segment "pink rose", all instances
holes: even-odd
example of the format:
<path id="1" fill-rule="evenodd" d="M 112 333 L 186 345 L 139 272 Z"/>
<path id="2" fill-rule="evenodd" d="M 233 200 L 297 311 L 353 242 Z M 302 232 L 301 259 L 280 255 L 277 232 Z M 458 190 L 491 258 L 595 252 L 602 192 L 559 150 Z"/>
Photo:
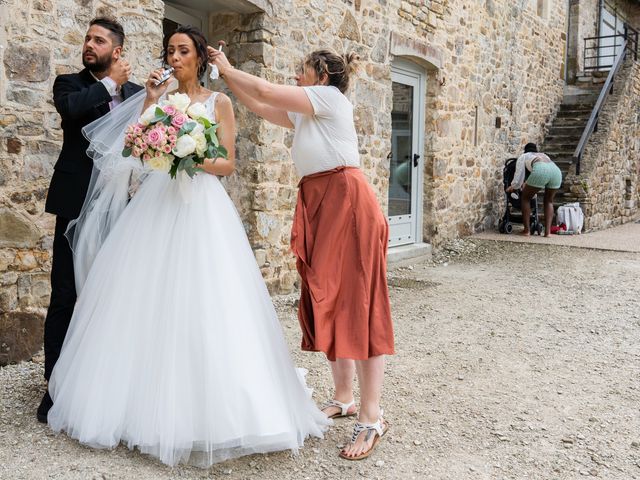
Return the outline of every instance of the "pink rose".
<path id="1" fill-rule="evenodd" d="M 179 129 L 189 120 L 188 116 L 182 113 L 179 113 L 172 117 L 172 125 L 178 129 Z"/>
<path id="2" fill-rule="evenodd" d="M 142 138 L 140 137 L 136 137 L 134 141 L 134 144 L 138 146 L 140 146 L 143 142 Z"/>
<path id="3" fill-rule="evenodd" d="M 175 143 L 177 140 L 177 135 L 173 134 L 171 134 L 168 136 L 168 140 L 171 144 L 175 144 Z"/>
<path id="4" fill-rule="evenodd" d="M 145 153 L 142 157 L 143 161 L 145 161 L 145 162 L 150 160 L 151 158 L 151 156 L 147 153 Z"/>
<path id="5" fill-rule="evenodd" d="M 149 147 L 149 145 L 148 144 L 143 142 L 140 146 L 140 148 L 144 151 L 148 149 Z"/>
<path id="6" fill-rule="evenodd" d="M 171 105 L 165 105 L 162 109 L 164 112 L 165 113 L 172 116 L 176 114 L 177 111 L 175 107 Z"/>
<path id="7" fill-rule="evenodd" d="M 136 124 L 133 129 L 134 134 L 139 135 L 143 132 L 144 126 L 140 124 Z"/>
<path id="8" fill-rule="evenodd" d="M 153 128 L 148 134 L 148 139 L 147 143 L 153 147 L 157 147 L 161 145 L 165 141 L 166 137 L 163 131 L 158 128 Z"/>
<path id="9" fill-rule="evenodd" d="M 164 153 L 169 154 L 170 154 L 172 150 L 172 146 L 168 144 L 165 144 L 163 148 Z"/>
<path id="10" fill-rule="evenodd" d="M 135 157 L 140 158 L 143 152 L 142 151 L 138 146 L 134 147 L 132 151 L 132 155 Z"/>
<path id="11" fill-rule="evenodd" d="M 167 131 L 169 135 L 173 135 L 177 134 L 177 131 L 175 127 L 171 126 L 170 125 L 167 129 Z"/>

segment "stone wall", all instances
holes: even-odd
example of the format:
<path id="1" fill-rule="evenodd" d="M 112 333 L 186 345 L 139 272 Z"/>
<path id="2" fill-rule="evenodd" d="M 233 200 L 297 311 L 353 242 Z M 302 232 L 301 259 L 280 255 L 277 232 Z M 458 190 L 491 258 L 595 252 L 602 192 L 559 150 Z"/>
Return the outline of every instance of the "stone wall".
<path id="1" fill-rule="evenodd" d="M 427 106 L 425 184 L 425 238 L 436 245 L 441 241 L 493 227 L 503 205 L 502 183 L 502 167 L 505 159 L 516 155 L 527 141 L 540 142 L 562 98 L 566 8 L 561 2 L 551 2 L 548 17 L 538 16 L 537 3 L 489 0 L 482 2 L 448 2 L 432 33 L 427 33 L 426 42 L 442 52 L 442 70 L 429 77 Z M 415 34 L 420 35 L 422 28 L 416 27 Z M 431 28 L 427 24 L 421 32 L 427 31 Z"/>
<path id="2" fill-rule="evenodd" d="M 127 36 L 125 55 L 132 63 L 135 77 L 145 79 L 150 65 L 156 65 L 160 42 L 163 5 L 161 0 L 110 2 L 79 0 L 7 0 L 0 3 L 0 141 L 0 365 L 19 358 L 26 358 L 40 348 L 42 339 L 42 321 L 49 298 L 49 277 L 54 217 L 44 213 L 44 201 L 52 171 L 61 146 L 62 136 L 59 117 L 52 104 L 51 88 L 56 74 L 81 70 L 81 48 L 89 20 L 97 14 L 116 14 L 122 20 Z"/>
<path id="3" fill-rule="evenodd" d="M 618 10 L 621 12 L 621 16 L 625 19 L 626 23 L 636 30 L 640 29 L 640 4 L 635 0 L 618 0 L 614 1 L 608 0 L 610 4 L 611 3 L 616 5 Z"/>
<path id="4" fill-rule="evenodd" d="M 274 81 L 293 84 L 294 68 L 308 52 L 321 47 L 330 47 L 340 51 L 356 51 L 362 58 L 362 67 L 349 94 L 356 107 L 355 114 L 363 169 L 374 185 L 381 204 L 385 210 L 388 175 L 387 153 L 390 149 L 390 123 L 391 96 L 388 45 L 390 30 L 386 24 L 387 8 L 377 3 L 369 8 L 357 2 L 353 4 L 335 2 L 327 9 L 328 1 L 275 2 L 273 15 L 257 15 L 241 18 L 235 15 L 223 16 L 217 15 L 212 19 L 210 31 L 219 31 L 229 45 L 228 52 L 236 67 Z M 292 132 L 260 120 L 244 108 L 236 106 L 239 130 L 237 174 L 226 180 L 226 185 L 239 210 L 264 277 L 272 293 L 292 291 L 297 278 L 294 258 L 289 249 L 289 234 L 296 197 L 298 180 L 290 155 Z"/>
<path id="5" fill-rule="evenodd" d="M 388 172 L 392 104 L 390 38 L 392 33 L 417 40 L 435 53 L 442 65 L 430 65 L 427 89 L 425 185 L 424 203 L 426 240 L 435 243 L 492 226 L 501 211 L 501 169 L 504 159 L 515 154 L 526 141 L 540 141 L 561 98 L 566 9 L 555 1 L 539 9 L 538 2 L 520 2 L 520 7 L 507 0 L 490 0 L 473 3 L 453 0 L 369 2 L 330 2 L 318 0 L 309 2 L 274 2 L 272 15 L 212 17 L 210 31 L 219 31 L 229 44 L 228 52 L 238 67 L 276 81 L 290 82 L 295 64 L 310 50 L 328 46 L 340 51 L 356 51 L 361 57 L 361 69 L 349 94 L 354 104 L 363 170 L 372 183 L 383 209 L 387 208 Z M 242 216 L 264 276 L 272 291 L 291 291 L 296 280 L 294 260 L 289 251 L 288 238 L 296 192 L 297 177 L 290 160 L 291 133 L 261 121 L 239 106 L 237 112 L 239 125 L 238 174 L 226 182 Z M 478 109 L 478 122 L 475 126 L 475 110 Z"/>
<path id="6" fill-rule="evenodd" d="M 565 2 L 529 0 L 384 0 L 273 0 L 265 14 L 210 14 L 209 37 L 228 41 L 227 52 L 237 67 L 273 81 L 293 83 L 294 66 L 305 54 L 322 46 L 360 54 L 361 67 L 348 94 L 353 102 L 363 170 L 372 183 L 384 211 L 387 207 L 392 98 L 391 67 L 394 56 L 405 56 L 425 68 L 427 81 L 424 174 L 424 236 L 433 244 L 494 226 L 502 208 L 502 168 L 504 160 L 517 154 L 527 141 L 540 141 L 561 100 L 567 9 Z M 2 1 L 0 41 L 5 48 L 0 52 L 0 126 L 0 211 L 2 283 L 0 290 L 0 308 L 17 325 L 16 312 L 33 313 L 40 320 L 47 302 L 53 217 L 43 214 L 43 201 L 61 140 L 58 117 L 51 104 L 51 84 L 56 73 L 79 69 L 82 38 L 88 21 L 100 9 L 117 10 L 129 36 L 127 47 L 137 78 L 143 79 L 159 53 L 162 12 L 162 0 L 113 2 L 70 0 Z M 239 129 L 237 173 L 224 182 L 241 215 L 264 277 L 272 292 L 289 292 L 296 287 L 295 261 L 289 250 L 289 235 L 298 182 L 290 156 L 292 132 L 260 120 L 241 106 L 235 105 Z"/>
<path id="7" fill-rule="evenodd" d="M 598 131 L 593 134 L 583 154 L 580 176 L 571 175 L 565 181 L 570 187 L 571 191 L 578 195 L 585 215 L 585 231 L 596 230 L 635 220 L 640 212 L 640 62 L 628 62 L 614 86 L 614 92 L 608 99 L 599 119 Z"/>
<path id="8" fill-rule="evenodd" d="M 568 61 L 569 65 L 569 75 L 570 83 L 572 83 L 576 76 L 584 72 L 584 64 L 585 38 L 598 36 L 599 7 L 599 0 L 570 0 L 569 41 L 569 57 Z M 589 47 L 595 46 L 595 42 L 589 42 Z M 590 54 L 595 55 L 595 51 Z"/>

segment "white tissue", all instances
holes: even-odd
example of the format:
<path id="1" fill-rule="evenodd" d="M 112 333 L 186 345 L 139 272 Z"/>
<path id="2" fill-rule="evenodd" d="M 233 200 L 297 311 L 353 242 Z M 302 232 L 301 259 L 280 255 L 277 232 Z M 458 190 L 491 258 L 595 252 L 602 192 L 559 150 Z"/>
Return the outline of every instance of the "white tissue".
<path id="1" fill-rule="evenodd" d="M 211 68 L 210 75 L 210 79 L 213 80 L 217 80 L 219 77 L 219 71 L 216 65 L 212 64 L 208 64 Z"/>

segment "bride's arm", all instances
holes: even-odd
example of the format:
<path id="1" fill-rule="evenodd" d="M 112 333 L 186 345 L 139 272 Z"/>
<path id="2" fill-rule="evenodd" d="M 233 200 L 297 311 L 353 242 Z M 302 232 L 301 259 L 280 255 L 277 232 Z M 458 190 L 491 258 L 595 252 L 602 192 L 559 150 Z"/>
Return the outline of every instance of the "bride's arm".
<path id="1" fill-rule="evenodd" d="M 162 69 L 156 69 L 150 73 L 149 77 L 145 85 L 146 92 L 147 92 L 143 108 L 141 113 L 147 110 L 147 108 L 158 101 L 160 97 L 164 94 L 167 89 L 169 85 L 169 81 L 165 81 L 162 85 L 156 85 L 155 82 L 160 79 L 163 71 Z"/>
<path id="2" fill-rule="evenodd" d="M 216 175 L 225 176 L 231 175 L 235 169 L 235 148 L 236 130 L 235 119 L 232 104 L 228 96 L 220 92 L 215 99 L 215 115 L 219 125 L 217 132 L 219 142 L 228 152 L 227 158 L 219 157 L 215 159 L 206 159 L 201 168 L 208 173 Z"/>

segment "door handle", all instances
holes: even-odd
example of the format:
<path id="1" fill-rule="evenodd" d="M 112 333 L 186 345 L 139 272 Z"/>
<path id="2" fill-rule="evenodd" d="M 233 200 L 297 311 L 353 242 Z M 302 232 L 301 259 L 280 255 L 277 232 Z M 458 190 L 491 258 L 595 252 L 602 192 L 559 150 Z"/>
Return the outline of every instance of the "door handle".
<path id="1" fill-rule="evenodd" d="M 413 157 L 413 166 L 416 167 L 417 167 L 419 163 L 420 155 L 418 154 L 414 154 Z"/>

